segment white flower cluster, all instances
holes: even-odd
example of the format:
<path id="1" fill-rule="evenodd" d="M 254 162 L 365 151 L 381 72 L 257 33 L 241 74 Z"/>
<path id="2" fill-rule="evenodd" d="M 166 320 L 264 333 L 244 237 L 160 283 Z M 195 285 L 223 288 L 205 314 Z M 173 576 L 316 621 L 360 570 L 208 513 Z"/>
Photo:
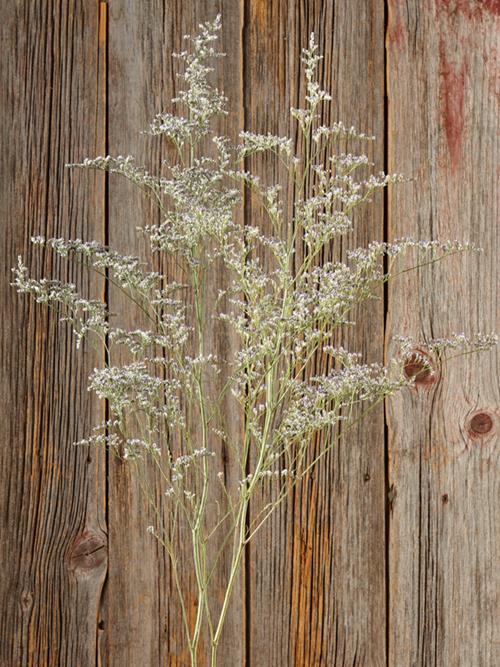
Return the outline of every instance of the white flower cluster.
<path id="1" fill-rule="evenodd" d="M 277 153 L 283 152 L 286 156 L 290 157 L 292 152 L 292 140 L 287 137 L 281 137 L 275 136 L 270 133 L 266 135 L 261 135 L 246 131 L 242 131 L 239 136 L 244 142 L 239 148 L 238 158 L 242 159 L 256 153 L 267 151 L 271 151 Z"/>
<path id="2" fill-rule="evenodd" d="M 226 114 L 226 97 L 211 84 L 208 77 L 214 68 L 206 64 L 211 60 L 225 56 L 211 45 L 217 40 L 217 34 L 222 28 L 221 18 L 219 14 L 213 22 L 208 22 L 199 25 L 199 34 L 195 36 L 185 35 L 184 39 L 191 44 L 192 52 L 186 50 L 174 55 L 184 63 L 185 67 L 182 77 L 186 83 L 186 89 L 180 92 L 173 102 L 183 104 L 189 111 L 189 117 L 196 136 L 205 134 L 209 131 L 211 118 L 219 114 Z"/>
<path id="3" fill-rule="evenodd" d="M 175 459 L 172 466 L 172 470 L 178 473 L 180 468 L 187 468 L 194 462 L 202 457 L 215 456 L 215 452 L 211 452 L 206 448 L 201 448 L 199 449 L 195 449 L 191 454 L 182 455 Z"/>
<path id="4" fill-rule="evenodd" d="M 152 135 L 162 135 L 170 139 L 181 148 L 190 139 L 192 131 L 191 125 L 186 118 L 176 116 L 168 112 L 161 112 L 155 117 L 151 123 L 148 133 Z"/>
<path id="5" fill-rule="evenodd" d="M 437 358 L 442 358 L 447 350 L 453 350 L 465 353 L 484 351 L 490 350 L 498 344 L 498 335 L 494 333 L 479 333 L 469 336 L 463 333 L 453 333 L 446 338 L 434 338 L 423 341 L 416 341 L 413 337 L 399 336 L 394 337 L 395 342 L 399 343 L 399 351 L 403 359 L 414 358 L 418 355 L 418 350 L 424 350 L 432 354 L 435 354 Z"/>
<path id="6" fill-rule="evenodd" d="M 343 419 L 342 409 L 361 401 L 373 402 L 379 400 L 393 393 L 409 382 L 401 373 L 392 378 L 388 370 L 377 364 L 367 365 L 353 362 L 352 358 L 347 366 L 339 370 L 334 370 L 324 376 L 314 376 L 308 382 L 295 380 L 292 388 L 290 404 L 275 437 L 278 442 L 290 444 L 325 428 L 330 428 Z"/>
<path id="7" fill-rule="evenodd" d="M 66 165 L 68 167 L 100 170 L 115 174 L 121 175 L 135 185 L 157 196 L 161 194 L 167 186 L 167 182 L 165 178 L 151 176 L 144 167 L 137 167 L 134 163 L 134 156 L 114 156 L 99 156 L 95 158 L 86 158 L 80 163 L 70 163 Z"/>
<path id="8" fill-rule="evenodd" d="M 166 419 L 169 425 L 178 427 L 183 421 L 178 394 L 181 386 L 178 380 L 172 379 L 165 380 L 150 373 L 144 362 L 137 362 L 126 366 L 108 367 L 94 370 L 89 379 L 89 390 L 95 391 L 98 397 L 108 401 L 111 412 L 119 418 L 123 417 L 125 410 L 130 414 L 139 413 L 147 417 L 154 425 L 162 418 Z"/>
<path id="9" fill-rule="evenodd" d="M 142 452 L 144 451 L 157 456 L 161 456 L 161 450 L 157 444 L 153 442 L 148 442 L 142 439 L 136 438 L 126 438 L 123 444 L 123 460 L 130 460 L 142 458 Z"/>
<path id="10" fill-rule="evenodd" d="M 28 277 L 28 269 L 24 264 L 21 257 L 18 257 L 18 265 L 13 270 L 15 278 L 13 284 L 19 293 L 29 294 L 34 297 L 36 302 L 53 306 L 58 305 L 62 306 L 63 313 L 60 317 L 61 321 L 70 323 L 75 334 L 77 348 L 79 348 L 86 335 L 90 332 L 94 332 L 103 337 L 108 330 L 107 311 L 105 304 L 99 301 L 84 299 L 78 293 L 74 284 L 70 283 L 63 283 L 58 280 L 51 280 L 43 278 L 39 280 Z"/>
<path id="11" fill-rule="evenodd" d="M 108 249 L 94 241 L 86 242 L 79 239 L 67 240 L 60 238 L 52 238 L 46 239 L 40 235 L 31 239 L 33 244 L 51 248 L 57 254 L 63 257 L 74 255 L 85 261 L 94 268 L 104 270 L 109 269 L 120 286 L 143 293 L 149 292 L 154 286 L 158 284 L 161 277 L 157 272 L 143 271 L 144 264 L 137 257 L 124 255 Z"/>
<path id="12" fill-rule="evenodd" d="M 201 25 L 197 37 L 185 36 L 188 47 L 177 56 L 185 70 L 180 74 L 185 86 L 173 101 L 174 110 L 157 114 L 148 132 L 168 138 L 176 145 L 179 161 L 166 167 L 168 174 L 153 175 L 145 168 L 136 166 L 132 156 L 88 158 L 76 166 L 97 169 L 120 175 L 153 196 L 160 209 L 161 222 L 142 227 L 153 251 L 175 256 L 188 277 L 184 284 L 171 283 L 136 257 L 121 254 L 90 240 L 32 237 L 33 244 L 50 248 L 58 255 L 75 259 L 117 283 L 149 318 L 148 329 L 110 327 L 106 304 L 79 297 L 74 284 L 30 279 L 22 260 L 14 271 L 17 290 L 32 294 L 38 302 L 64 305 L 64 318 L 72 323 L 79 344 L 90 330 L 96 332 L 110 349 L 115 345 L 127 349 L 133 361 L 94 370 L 88 387 L 108 402 L 122 429 L 127 419 L 144 420 L 152 440 L 117 434 L 112 427 L 93 434 L 87 444 L 122 445 L 127 458 L 147 450 L 153 453 L 170 430 L 186 431 L 185 408 L 203 415 L 214 396 L 201 396 L 205 381 L 220 373 L 222 365 L 232 370 L 226 387 L 247 415 L 249 436 L 256 446 L 269 446 L 269 422 L 281 438 L 306 437 L 308 432 L 335 423 L 348 400 L 373 400 L 399 388 L 401 379 L 391 380 L 383 368 L 362 365 L 357 354 L 330 345 L 336 327 L 349 322 L 354 305 L 373 296 L 375 287 L 387 278 L 382 261 L 385 256 L 392 260 L 411 247 L 434 258 L 475 248 L 467 243 L 401 239 L 391 243 L 379 242 L 346 252 L 346 262 L 318 262 L 322 248 L 353 227 L 353 212 L 377 191 L 404 179 L 400 175 L 365 174 L 372 165 L 366 155 L 354 152 L 328 153 L 329 142 L 340 137 L 351 142 L 373 138 L 339 122 L 326 127 L 319 122 L 321 106 L 331 99 L 317 81 L 316 70 L 321 57 L 313 34 L 303 55 L 306 85 L 305 108 L 290 111 L 302 134 L 301 139 L 241 131 L 241 145 L 232 148 L 228 139 L 214 134 L 211 144 L 204 139 L 211 131 L 211 120 L 225 111 L 225 97 L 211 84 L 211 59 L 222 56 L 213 45 L 221 28 L 220 16 L 214 22 Z M 203 300 L 213 261 L 220 258 L 232 278 L 220 292 L 214 317 L 233 328 L 241 347 L 228 359 L 205 350 Z M 290 183 L 263 183 L 258 174 L 239 170 L 241 159 L 266 152 L 286 165 L 296 193 L 292 208 L 284 206 L 280 194 Z M 234 224 L 234 209 L 241 204 L 241 191 L 229 183 L 243 180 L 259 196 L 273 233 L 266 233 L 257 219 L 244 226 Z M 303 374 L 314 353 L 332 354 L 343 370 L 305 383 L 293 374 L 297 364 Z M 461 335 L 427 344 L 435 352 L 467 345 L 484 350 L 492 344 L 493 337 L 479 337 L 472 342 Z M 179 476 L 184 455 L 190 463 L 197 462 L 199 450 L 184 442 L 187 452 L 171 463 L 173 472 Z M 209 422 L 211 433 L 226 433 L 222 423 Z M 300 261 L 296 252 L 298 240 L 306 245 Z M 311 147 L 311 155 L 301 155 L 304 144 Z"/>
<path id="13" fill-rule="evenodd" d="M 431 253 L 434 257 L 438 257 L 460 252 L 472 251 L 481 252 L 481 249 L 469 242 L 461 242 L 457 240 L 440 241 L 438 240 L 417 240 L 410 237 L 405 237 L 390 243 L 376 241 L 371 243 L 365 248 L 358 248 L 348 251 L 347 255 L 349 259 L 354 260 L 362 264 L 369 265 L 382 256 L 394 257 L 409 249 L 413 248 L 424 253 Z"/>
<path id="14" fill-rule="evenodd" d="M 307 103 L 307 109 L 300 109 L 292 108 L 291 113 L 292 117 L 296 118 L 303 132 L 307 132 L 314 121 L 318 118 L 317 109 L 319 105 L 323 102 L 332 100 L 330 94 L 322 90 L 316 78 L 316 69 L 318 64 L 323 57 L 318 54 L 318 47 L 315 41 L 314 33 L 311 33 L 308 48 L 303 50 L 303 55 L 301 59 L 304 65 L 304 69 L 306 80 L 306 94 L 305 98 Z"/>
<path id="15" fill-rule="evenodd" d="M 301 288 L 294 296 L 294 307 L 288 323 L 291 332 L 298 334 L 319 325 L 337 326 L 348 322 L 350 312 L 355 304 L 369 297 L 373 289 L 373 285 L 382 278 L 381 268 L 376 265 L 369 268 L 357 266 L 351 267 L 341 262 L 335 263 L 328 262 L 321 266 L 315 268 L 302 276 Z"/>
<path id="16" fill-rule="evenodd" d="M 160 347 L 171 351 L 178 347 L 182 347 L 186 342 L 188 334 L 183 314 L 175 313 L 166 317 L 162 318 L 163 330 L 168 323 L 168 336 L 165 332 L 159 333 L 151 331 L 137 330 L 127 331 L 120 328 L 116 328 L 110 329 L 109 336 L 110 341 L 116 344 L 127 346 L 133 354 L 145 354 L 148 349 L 154 347 Z"/>
<path id="17" fill-rule="evenodd" d="M 192 264 L 199 263 L 200 248 L 208 245 L 212 241 L 218 244 L 229 234 L 232 228 L 232 210 L 241 197 L 239 191 L 224 185 L 226 153 L 224 143 L 217 143 L 218 160 L 209 158 L 197 160 L 189 167 L 176 166 L 172 168 L 172 179 L 163 192 L 169 196 L 172 206 L 165 214 L 162 222 L 157 225 L 146 226 L 144 230 L 148 236 L 154 250 L 181 255 Z"/>
<path id="18" fill-rule="evenodd" d="M 191 469 L 197 467 L 203 461 L 215 457 L 215 452 L 208 450 L 205 446 L 191 451 L 190 453 L 182 455 L 170 462 L 169 467 L 170 481 L 171 485 L 164 493 L 166 497 L 175 497 L 179 502 L 189 501 L 190 507 L 197 497 L 196 484 L 197 486 L 197 471 L 190 475 Z M 195 489 L 185 487 L 191 483 Z"/>
<path id="19" fill-rule="evenodd" d="M 87 446 L 104 446 L 112 448 L 120 446 L 120 441 L 119 436 L 113 433 L 109 434 L 103 433 L 95 433 L 74 443 L 74 444 L 78 445 Z"/>
<path id="20" fill-rule="evenodd" d="M 78 441 L 73 443 L 76 446 L 99 446 L 103 445 L 112 448 L 119 448 L 123 438 L 120 435 L 120 421 L 116 419 L 110 419 L 94 425 L 90 435 Z"/>
<path id="21" fill-rule="evenodd" d="M 291 471 L 285 468 L 280 470 L 269 470 L 271 469 L 262 470 L 257 473 L 250 473 L 243 479 L 239 480 L 238 485 L 243 492 L 254 479 L 263 480 L 282 480 L 286 478 L 294 478 L 295 474 Z"/>
<path id="22" fill-rule="evenodd" d="M 367 140 L 371 141 L 375 140 L 375 136 L 358 132 L 354 126 L 347 127 L 345 124 L 340 121 L 328 126 L 321 125 L 314 130 L 312 134 L 312 140 L 318 144 L 323 139 L 327 140 L 336 139 L 340 137 L 362 140 Z"/>

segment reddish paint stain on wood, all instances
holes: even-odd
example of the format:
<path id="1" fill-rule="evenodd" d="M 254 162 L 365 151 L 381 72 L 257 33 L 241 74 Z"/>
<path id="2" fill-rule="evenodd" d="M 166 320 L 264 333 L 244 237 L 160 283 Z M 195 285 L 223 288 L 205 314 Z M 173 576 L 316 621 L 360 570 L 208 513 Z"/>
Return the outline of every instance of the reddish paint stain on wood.
<path id="1" fill-rule="evenodd" d="M 482 4 L 484 5 L 485 9 L 496 16 L 500 16 L 500 0 L 483 0 Z"/>
<path id="2" fill-rule="evenodd" d="M 460 162 L 462 137 L 464 126 L 464 110 L 466 67 L 464 60 L 459 67 L 452 64 L 447 57 L 443 41 L 441 40 L 439 50 L 441 105 L 442 122 L 446 138 L 450 158 L 451 170 L 455 171 Z"/>
<path id="3" fill-rule="evenodd" d="M 460 14 L 469 20 L 476 19 L 482 20 L 486 14 L 500 15 L 500 0 L 436 0 L 436 8 L 438 12 L 445 12 L 450 16 L 456 16 Z"/>
<path id="4" fill-rule="evenodd" d="M 388 34 L 389 41 L 389 45 L 396 49 L 398 52 L 402 49 L 404 42 L 405 34 L 404 25 L 399 15 L 390 22 Z"/>

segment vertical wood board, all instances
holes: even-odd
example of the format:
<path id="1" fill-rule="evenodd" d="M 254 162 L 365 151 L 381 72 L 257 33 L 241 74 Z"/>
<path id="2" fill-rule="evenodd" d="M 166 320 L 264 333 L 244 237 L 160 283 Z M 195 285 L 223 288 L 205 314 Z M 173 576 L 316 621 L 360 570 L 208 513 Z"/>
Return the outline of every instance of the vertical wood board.
<path id="1" fill-rule="evenodd" d="M 385 495 L 383 410 L 377 410 L 362 425 L 333 447 L 332 451 L 298 487 L 250 545 L 248 592 L 250 623 L 250 665 L 336 665 L 363 664 L 377 666 L 385 664 Z M 340 120 L 378 138 L 374 145 L 338 146 L 341 151 L 367 150 L 378 170 L 383 168 L 384 127 L 383 76 L 384 50 L 383 46 L 384 8 L 376 2 L 341 3 L 327 2 L 248 2 L 245 18 L 245 123 L 248 130 L 285 136 L 296 131 L 289 119 L 289 110 L 304 103 L 304 74 L 299 58 L 313 30 L 324 58 L 319 65 L 320 82 L 333 96 L 332 108 L 321 120 L 326 125 Z M 356 313 L 357 327 L 343 334 L 342 344 L 361 353 L 366 361 L 382 361 L 383 303 L 373 303 Z M 323 254 L 322 260 L 345 258 L 345 249 L 366 245 L 370 240 L 383 238 L 383 198 L 356 214 L 355 231 Z M 329 440 L 311 443 L 311 460 Z M 317 358 L 314 372 L 326 372 L 324 359 Z M 276 169 L 269 163 L 265 176 L 268 180 L 276 176 Z M 248 222 L 256 225 L 250 205 Z"/>
<path id="2" fill-rule="evenodd" d="M 396 334 L 411 335 L 423 341 L 457 332 L 498 331 L 499 237 L 498 214 L 499 115 L 498 54 L 500 39 L 498 3 L 442 0 L 404 3 L 394 0 L 389 3 L 388 55 L 389 167 L 416 179 L 393 190 L 389 215 L 389 236 L 468 240 L 484 248 L 484 253 L 452 257 L 410 273 L 394 282 L 389 293 L 390 324 L 388 328 L 388 349 L 395 349 L 390 337 Z M 452 359 L 433 377 L 406 391 L 389 404 L 389 446 L 390 477 L 393 499 L 390 520 L 390 610 L 389 627 L 390 665 L 498 665 L 500 653 L 499 631 L 500 527 L 496 509 L 500 500 L 498 440 L 499 418 L 498 355 L 497 351 Z"/>
<path id="3" fill-rule="evenodd" d="M 1 64 L 3 114 L 0 156 L 1 257 L 0 308 L 1 371 L 0 394 L 3 427 L 0 433 L 1 506 L 0 551 L 2 574 L 0 581 L 0 666 L 90 665 L 95 663 L 98 610 L 107 561 L 104 482 L 104 459 L 102 454 L 71 445 L 86 435 L 93 422 L 102 419 L 102 411 L 86 390 L 86 377 L 96 363 L 96 355 L 87 346 L 78 353 L 67 325 L 59 325 L 57 314 L 14 292 L 10 268 L 22 254 L 35 277 L 52 276 L 75 282 L 85 294 L 96 296 L 102 292 L 102 283 L 77 266 L 55 260 L 51 253 L 30 246 L 30 236 L 39 235 L 103 239 L 103 178 L 86 179 L 65 169 L 64 164 L 84 154 L 102 151 L 104 113 L 102 81 L 104 61 L 99 36 L 98 3 L 56 2 L 19 2 L 2 4 L 0 20 L 4 53 Z"/>
<path id="4" fill-rule="evenodd" d="M 147 3 L 114 2 L 110 7 L 109 40 L 109 154 L 132 154 L 153 173 L 162 172 L 162 160 L 173 160 L 174 152 L 164 138 L 141 135 L 158 112 L 171 109 L 171 100 L 182 86 L 176 77 L 180 63 L 171 54 L 185 49 L 184 34 L 197 34 L 199 22 L 215 19 L 218 12 L 222 14 L 223 26 L 219 48 L 228 55 L 218 66 L 216 77 L 229 100 L 230 112 L 219 129 L 236 141 L 236 131 L 241 124 L 241 60 L 240 47 L 241 17 L 240 4 L 235 2 L 173 3 L 157 2 Z M 166 553 L 146 531 L 152 515 L 138 485 L 134 470 L 116 460 L 111 460 L 109 496 L 111 548 L 114 556 L 110 566 L 107 605 L 110 628 L 107 659 L 110 665 L 138 664 L 185 666 L 189 660 L 171 568 Z M 130 183 L 109 179 L 109 243 L 123 251 L 147 257 L 146 242 L 136 234 L 136 227 L 158 222 L 158 212 Z M 218 289 L 227 286 L 227 276 L 215 263 L 208 278 L 204 310 L 209 339 L 209 351 L 223 358 L 229 357 L 234 348 L 234 341 L 226 326 L 214 319 Z M 243 591 L 237 586 L 220 649 L 221 658 L 229 665 L 243 664 L 245 652 L 244 602 Z M 193 626 L 198 604 L 192 569 L 191 537 L 187 533 L 179 557 L 188 617 Z M 112 310 L 121 313 L 120 325 L 135 330 L 140 320 L 124 299 L 111 291 Z M 215 577 L 215 608 L 219 605 L 228 575 L 227 563 Z M 169 257 L 162 269 L 170 279 L 186 283 L 185 276 L 179 275 L 175 260 Z M 152 474 L 150 484 L 160 503 L 166 505 L 160 494 L 166 490 L 160 479 Z M 241 421 L 238 415 L 229 415 L 227 430 L 232 435 L 241 433 Z M 209 653 L 208 638 L 203 636 L 200 648 L 199 665 L 205 665 Z M 217 396 L 226 379 L 221 375 L 218 380 L 220 386 L 210 388 L 212 396 Z M 235 470 L 229 469 L 226 474 L 235 475 Z"/>

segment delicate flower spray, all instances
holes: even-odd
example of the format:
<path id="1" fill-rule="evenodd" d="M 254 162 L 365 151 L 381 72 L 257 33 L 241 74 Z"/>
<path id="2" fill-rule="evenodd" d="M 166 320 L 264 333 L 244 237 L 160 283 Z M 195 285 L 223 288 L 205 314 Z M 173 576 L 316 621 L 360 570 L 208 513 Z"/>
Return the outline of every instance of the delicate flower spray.
<path id="1" fill-rule="evenodd" d="M 319 124 L 321 106 L 332 99 L 315 80 L 319 55 L 313 34 L 302 56 L 306 82 L 305 108 L 290 109 L 298 139 L 240 132 L 240 145 L 233 147 L 227 137 L 214 136 L 214 120 L 226 111 L 226 99 L 210 82 L 211 60 L 221 56 L 214 47 L 221 19 L 201 25 L 197 37 L 186 36 L 187 50 L 176 55 L 182 62 L 184 88 L 172 102 L 179 114 L 161 113 L 153 120 L 148 133 L 165 138 L 174 146 L 177 159 L 158 176 L 136 166 L 132 157 L 98 157 L 74 166 L 120 174 L 151 196 L 161 211 L 161 221 L 141 229 L 152 250 L 180 266 L 184 280 L 178 284 L 140 261 L 91 241 L 33 238 L 33 243 L 80 262 L 103 275 L 130 297 L 131 305 L 148 323 L 148 329 L 125 330 L 114 325 L 106 303 L 81 297 L 74 285 L 52 280 L 30 278 L 21 258 L 14 272 L 16 289 L 56 308 L 75 331 L 77 347 L 89 336 L 106 352 L 103 367 L 92 372 L 88 387 L 107 402 L 109 419 L 94 430 L 81 444 L 106 446 L 137 469 L 157 521 L 148 529 L 168 551 L 192 666 L 198 663 L 201 637 L 209 638 L 210 664 L 215 667 L 223 627 L 246 545 L 296 484 L 361 416 L 399 389 L 413 382 L 403 371 L 405 359 L 414 354 L 412 341 L 403 340 L 400 355 L 387 366 L 363 363 L 360 356 L 339 346 L 341 327 L 352 326 L 351 313 L 358 304 L 374 297 L 380 284 L 409 267 L 398 266 L 403 252 L 419 253 L 418 266 L 473 248 L 467 243 L 402 239 L 391 243 L 379 242 L 346 253 L 345 261 L 321 261 L 322 254 L 352 229 L 354 211 L 387 185 L 403 180 L 399 175 L 369 174 L 371 165 L 365 155 L 335 152 L 336 145 L 354 146 L 373 139 L 339 123 L 327 127 Z M 465 337 L 462 333 L 448 340 L 429 341 L 434 357 L 442 361 L 446 349 L 469 351 L 489 348 L 496 341 L 494 336 Z M 209 317 L 219 320 L 237 344 L 227 358 L 214 355 Z M 251 161 L 277 160 L 285 182 L 269 184 L 246 169 Z M 212 313 L 205 309 L 206 291 L 218 265 L 229 278 Z M 182 585 L 189 552 L 198 603 L 195 619 L 186 610 L 187 592 Z M 243 193 L 260 202 L 261 215 L 245 225 L 235 223 L 235 212 L 243 210 Z M 147 487 L 148 466 L 156 466 L 163 488 L 160 497 Z M 224 597 L 213 595 L 214 572 L 226 573 Z M 325 374 L 314 375 L 313 361 L 319 355 L 330 359 Z M 237 436 L 226 427 L 226 420 L 238 414 L 244 427 Z M 267 500 L 250 514 L 250 502 L 256 491 Z M 320 453 L 310 451 L 314 435 L 324 434 Z M 179 540 L 191 543 L 180 562 Z M 240 474 L 226 475 L 226 467 Z"/>

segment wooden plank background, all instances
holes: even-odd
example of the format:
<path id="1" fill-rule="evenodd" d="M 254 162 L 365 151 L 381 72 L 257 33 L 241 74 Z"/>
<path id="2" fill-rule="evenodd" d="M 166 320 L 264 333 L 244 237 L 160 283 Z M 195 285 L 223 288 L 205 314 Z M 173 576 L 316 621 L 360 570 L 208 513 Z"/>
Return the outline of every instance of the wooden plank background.
<path id="1" fill-rule="evenodd" d="M 401 331 L 421 339 L 446 336 L 449 332 L 498 331 L 499 239 L 499 80 L 500 10 L 499 2 L 439 1 L 408 4 L 394 0 L 390 5 L 388 41 L 388 166 L 415 177 L 415 182 L 393 190 L 389 211 L 389 235 L 467 239 L 484 248 L 483 255 L 469 254 L 427 267 L 393 284 L 390 291 L 388 335 Z M 389 484 L 394 495 L 389 525 L 389 664 L 494 666 L 500 662 L 500 519 L 497 513 L 500 499 L 499 417 L 500 399 L 497 353 L 454 359 L 443 369 L 440 380 L 399 395 L 389 406 Z"/>
<path id="2" fill-rule="evenodd" d="M 460 238 L 483 246 L 483 255 L 454 258 L 400 278 L 381 297 L 378 307 L 358 312 L 358 328 L 346 341 L 374 361 L 393 351 L 392 335 L 408 333 L 424 340 L 456 331 L 498 331 L 498 217 L 500 4 L 495 0 L 288 0 L 147 0 L 18 0 L 0 3 L 2 110 L 0 141 L 1 280 L 0 284 L 1 396 L 0 467 L 0 666 L 131 667 L 188 666 L 179 640 L 180 622 L 172 598 L 168 562 L 145 531 L 148 514 L 128 469 L 99 452 L 71 447 L 103 413 L 85 389 L 86 377 L 97 361 L 89 349 L 78 353 L 68 333 L 49 312 L 17 296 L 9 284 L 17 254 L 25 255 L 37 274 L 62 273 L 93 294 L 104 294 L 103 283 L 28 247 L 31 234 L 106 240 L 123 250 L 137 250 L 133 229 L 152 215 L 151 208 L 126 185 L 97 174 L 66 172 L 63 164 L 88 155 L 130 153 L 155 167 L 167 156 L 160 143 L 138 134 L 176 91 L 170 53 L 199 22 L 223 14 L 222 48 L 228 55 L 219 78 L 232 105 L 224 130 L 233 134 L 237 128 L 287 133 L 287 109 L 302 100 L 298 55 L 313 29 L 325 56 L 320 75 L 335 99 L 328 122 L 340 119 L 378 137 L 371 156 L 376 166 L 415 177 L 359 215 L 355 233 L 339 251 L 385 237 Z M 249 549 L 220 652 L 224 667 L 382 667 L 495 667 L 500 664 L 500 518 L 498 353 L 457 358 L 441 370 L 439 379 L 402 393 L 346 440 L 276 514 Z M 213 331 L 215 346 L 232 346 L 224 330 Z M 109 293 L 114 310 L 120 309 L 119 296 Z"/>

